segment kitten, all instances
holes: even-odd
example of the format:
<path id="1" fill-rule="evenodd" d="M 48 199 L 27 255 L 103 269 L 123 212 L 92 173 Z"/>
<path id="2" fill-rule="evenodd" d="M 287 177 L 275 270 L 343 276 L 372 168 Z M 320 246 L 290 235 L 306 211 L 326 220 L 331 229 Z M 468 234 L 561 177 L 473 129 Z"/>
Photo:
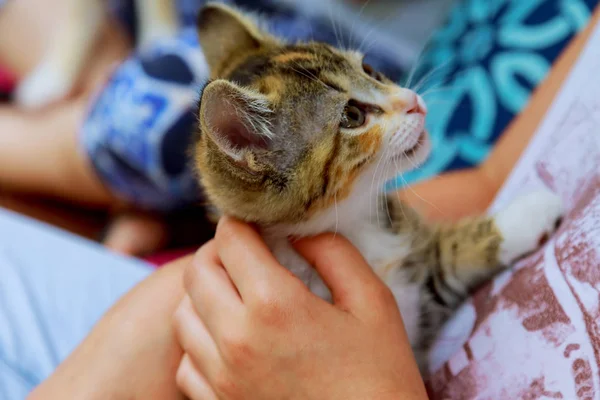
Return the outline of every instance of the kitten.
<path id="1" fill-rule="evenodd" d="M 286 44 L 264 32 L 249 18 L 226 6 L 213 4 L 203 8 L 198 21 L 199 36 L 213 78 L 203 89 L 199 110 L 199 134 L 193 150 L 195 163 L 207 197 L 217 211 L 258 225 L 266 241 L 280 262 L 298 276 L 316 293 L 327 299 L 329 295 L 321 280 L 289 244 L 288 236 L 309 236 L 333 230 L 349 239 L 393 292 L 403 317 L 410 341 L 421 368 L 425 372 L 427 350 L 446 319 L 474 288 L 537 247 L 541 237 L 552 232 L 562 212 L 561 200 L 548 191 L 539 191 L 520 198 L 495 216 L 483 216 L 447 225 L 429 225 L 394 196 L 384 195 L 383 182 L 424 162 L 431 147 L 424 125 L 427 106 L 416 93 L 396 85 L 364 63 L 359 53 L 338 50 L 322 43 Z"/>
<path id="2" fill-rule="evenodd" d="M 63 9 L 64 21 L 55 35 L 43 58 L 34 70 L 20 82 L 15 94 L 15 100 L 19 105 L 29 108 L 38 108 L 59 100 L 68 95 L 76 84 L 82 69 L 85 65 L 108 13 L 106 0 L 64 0 L 62 5 Z M 150 43 L 156 38 L 175 35 L 178 26 L 175 7 L 173 0 L 136 0 L 136 8 L 139 19 L 139 45 L 143 47 Z"/>

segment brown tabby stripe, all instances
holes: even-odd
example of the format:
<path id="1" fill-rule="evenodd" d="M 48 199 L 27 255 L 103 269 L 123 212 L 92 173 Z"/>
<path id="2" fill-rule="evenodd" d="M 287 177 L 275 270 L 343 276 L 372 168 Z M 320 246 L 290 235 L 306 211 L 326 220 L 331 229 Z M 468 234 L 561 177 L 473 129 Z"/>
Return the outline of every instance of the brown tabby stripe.
<path id="1" fill-rule="evenodd" d="M 334 138 L 334 142 L 332 150 L 331 150 L 327 160 L 324 165 L 323 172 L 323 182 L 321 192 L 322 197 L 326 195 L 328 190 L 331 178 L 331 168 L 334 160 L 339 150 L 341 138 L 341 134 L 338 130 Z"/>

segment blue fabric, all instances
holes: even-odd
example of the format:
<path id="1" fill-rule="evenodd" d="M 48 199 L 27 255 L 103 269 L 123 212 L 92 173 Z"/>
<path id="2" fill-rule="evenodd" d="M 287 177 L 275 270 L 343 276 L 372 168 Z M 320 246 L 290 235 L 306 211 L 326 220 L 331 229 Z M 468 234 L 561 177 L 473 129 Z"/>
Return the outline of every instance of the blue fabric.
<path id="1" fill-rule="evenodd" d="M 546 76 L 555 60 L 576 33 L 585 27 L 598 0 L 461 0 L 454 8 L 446 24 L 435 34 L 423 55 L 412 83 L 424 96 L 430 111 L 427 122 L 433 145 L 432 155 L 422 168 L 398 178 L 391 187 L 397 187 L 433 176 L 443 172 L 477 165 L 484 160 L 505 128 L 526 105 L 534 89 Z"/>
<path id="2" fill-rule="evenodd" d="M 189 159 L 188 152 L 196 123 L 195 109 L 200 88 L 208 77 L 208 71 L 197 39 L 194 25 L 198 11 L 206 0 L 181 0 L 177 2 L 183 30 L 177 38 L 159 41 L 151 48 L 135 54 L 117 68 L 106 86 L 93 102 L 82 130 L 81 141 L 99 176 L 113 192 L 128 201 L 144 208 L 163 211 L 170 211 L 200 200 L 201 196 Z M 330 18 L 309 18 L 294 9 L 275 4 L 268 0 L 222 0 L 251 11 L 259 11 L 266 20 L 269 31 L 292 42 L 298 40 L 316 40 L 336 44 L 339 36 L 346 38 L 346 45 L 359 47 L 363 38 L 340 31 L 340 26 L 332 26 Z M 399 78 L 403 71 L 388 54 L 387 50 L 374 43 L 367 54 L 367 62 L 390 76 Z M 134 10 L 131 3 L 119 1 L 114 3 L 114 10 L 135 34 Z"/>
<path id="3" fill-rule="evenodd" d="M 104 89 L 94 101 L 87 118 L 82 128 L 81 141 L 102 180 L 113 191 L 128 201 L 148 209 L 169 210 L 184 206 L 199 199 L 200 193 L 192 168 L 188 163 L 188 150 L 191 143 L 196 117 L 194 111 L 201 86 L 208 76 L 208 69 L 199 49 L 194 29 L 187 29 L 177 38 L 163 41 L 142 53 L 134 55 L 117 68 Z"/>
<path id="4" fill-rule="evenodd" d="M 98 245 L 30 219 L 4 210 L 0 208 L 0 400 L 23 400 L 31 390 L 50 375 L 61 361 L 66 358 L 88 333 L 97 321 L 122 295 L 152 272 L 150 267 L 138 261 L 111 254 Z"/>

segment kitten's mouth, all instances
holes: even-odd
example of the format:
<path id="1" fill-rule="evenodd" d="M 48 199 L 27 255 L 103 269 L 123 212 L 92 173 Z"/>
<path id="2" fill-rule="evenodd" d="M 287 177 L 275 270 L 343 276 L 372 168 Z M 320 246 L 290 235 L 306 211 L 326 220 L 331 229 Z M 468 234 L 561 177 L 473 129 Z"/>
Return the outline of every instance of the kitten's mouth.
<path id="1" fill-rule="evenodd" d="M 426 140 L 426 133 L 425 129 L 423 129 L 420 134 L 416 142 L 413 147 L 409 148 L 409 149 L 404 151 L 404 155 L 408 157 L 410 157 L 414 156 L 417 151 L 422 147 Z"/>

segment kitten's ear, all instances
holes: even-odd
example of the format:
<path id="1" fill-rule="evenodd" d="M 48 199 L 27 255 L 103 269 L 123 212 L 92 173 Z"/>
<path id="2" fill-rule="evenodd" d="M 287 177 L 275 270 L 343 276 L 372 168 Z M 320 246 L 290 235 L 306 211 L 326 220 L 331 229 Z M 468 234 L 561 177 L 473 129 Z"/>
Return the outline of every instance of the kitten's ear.
<path id="1" fill-rule="evenodd" d="M 199 39 L 206 59 L 213 76 L 218 76 L 224 64 L 236 54 L 242 54 L 248 51 L 255 50 L 268 43 L 272 43 L 274 39 L 264 32 L 250 19 L 231 7 L 218 3 L 208 3 L 200 12 L 197 21 Z"/>
<path id="2" fill-rule="evenodd" d="M 207 134 L 222 151 L 235 161 L 243 163 L 248 161 L 247 156 L 257 151 L 270 149 L 272 136 L 270 119 L 272 113 L 268 99 L 261 94 L 238 86 L 226 80 L 217 80 L 208 84 L 203 91 L 200 108 L 200 122 L 203 135 Z"/>

